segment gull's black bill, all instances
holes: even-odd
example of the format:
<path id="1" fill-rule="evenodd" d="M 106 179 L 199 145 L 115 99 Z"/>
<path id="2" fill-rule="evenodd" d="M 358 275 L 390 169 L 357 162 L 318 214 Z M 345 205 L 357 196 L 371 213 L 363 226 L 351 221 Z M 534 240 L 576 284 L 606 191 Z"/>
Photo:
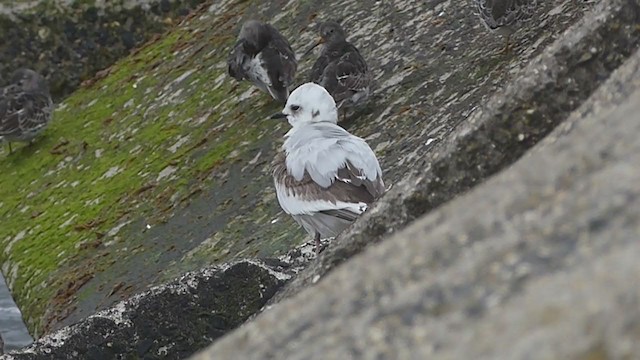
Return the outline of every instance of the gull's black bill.
<path id="1" fill-rule="evenodd" d="M 283 113 L 279 112 L 280 113 L 276 113 L 270 116 L 270 119 L 278 119 L 287 118 L 287 115 Z"/>

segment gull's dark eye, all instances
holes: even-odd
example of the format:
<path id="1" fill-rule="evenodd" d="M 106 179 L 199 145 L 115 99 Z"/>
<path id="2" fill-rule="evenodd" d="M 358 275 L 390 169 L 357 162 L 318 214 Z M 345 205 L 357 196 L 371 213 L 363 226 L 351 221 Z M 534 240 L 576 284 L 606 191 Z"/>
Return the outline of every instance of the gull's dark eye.
<path id="1" fill-rule="evenodd" d="M 296 105 L 291 105 L 290 108 L 292 111 L 296 111 L 300 109 L 300 106 Z"/>

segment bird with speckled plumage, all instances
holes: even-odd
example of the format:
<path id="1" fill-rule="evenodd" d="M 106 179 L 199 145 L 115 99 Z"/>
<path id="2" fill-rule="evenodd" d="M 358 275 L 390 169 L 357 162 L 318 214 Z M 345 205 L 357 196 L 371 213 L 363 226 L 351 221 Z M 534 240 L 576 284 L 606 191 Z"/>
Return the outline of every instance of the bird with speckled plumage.
<path id="1" fill-rule="evenodd" d="M 343 114 L 343 120 L 347 110 L 365 102 L 369 97 L 373 80 L 372 75 L 365 60 L 357 48 L 346 39 L 346 33 L 340 24 L 334 21 L 327 21 L 319 25 L 320 39 L 304 53 L 303 57 L 310 53 L 316 46 L 323 44 L 322 49 L 310 72 L 309 81 L 319 84 L 327 90 L 336 103 L 338 108 Z"/>
<path id="2" fill-rule="evenodd" d="M 295 54 L 286 38 L 272 25 L 256 20 L 249 20 L 243 24 L 236 43 L 230 52 L 227 62 L 229 75 L 239 81 L 248 80 L 265 93 L 269 94 L 277 101 L 284 104 L 289 96 L 289 87 L 292 85 L 297 68 L 297 60 Z"/>
<path id="3" fill-rule="evenodd" d="M 10 84 L 0 90 L 0 139 L 8 142 L 9 152 L 12 153 L 11 142 L 30 142 L 47 127 L 51 120 L 54 107 L 47 82 L 43 76 L 30 69 L 18 69 L 12 75 Z"/>
<path id="4" fill-rule="evenodd" d="M 486 28 L 493 32 L 506 37 L 505 47 L 501 52 L 508 53 L 511 49 L 510 42 L 510 38 L 513 33 L 522 23 L 530 19 L 534 13 L 538 5 L 536 0 L 474 0 L 479 17 Z"/>

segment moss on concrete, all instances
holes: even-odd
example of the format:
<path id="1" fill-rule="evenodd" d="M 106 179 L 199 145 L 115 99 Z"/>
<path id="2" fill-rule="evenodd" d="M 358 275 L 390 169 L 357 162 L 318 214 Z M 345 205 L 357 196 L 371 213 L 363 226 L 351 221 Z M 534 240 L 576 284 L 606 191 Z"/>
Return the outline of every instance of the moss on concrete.
<path id="1" fill-rule="evenodd" d="M 115 0 L 106 2 L 91 0 L 31 0 L 29 1 L 0 1 L 0 38 L 11 40 L 0 42 L 0 79 L 7 78 L 14 69 L 21 67 L 34 68 L 47 77 L 54 99 L 60 99 L 74 91 L 81 82 L 92 77 L 97 71 L 109 66 L 154 35 L 162 33 L 205 0 L 134 0 Z"/>
<path id="2" fill-rule="evenodd" d="M 234 41 L 238 22 L 250 17 L 269 19 L 291 39 L 294 49 L 304 49 L 317 36 L 310 25 L 319 14 L 316 3 L 293 3 L 287 8 L 259 1 L 226 0 L 214 2 L 102 74 L 62 103 L 48 132 L 31 147 L 23 147 L 11 155 L 0 153 L 0 216 L 7 221 L 0 230 L 0 245 L 7 248 L 0 256 L 5 274 L 35 336 L 78 320 L 121 299 L 182 272 L 239 257 L 276 255 L 305 240 L 303 231 L 279 210 L 273 189 L 269 164 L 287 126 L 265 118 L 281 107 L 246 83 L 239 84 L 227 78 L 225 57 Z M 339 9 L 354 16 L 344 22 L 373 70 L 378 84 L 370 105 L 344 125 L 352 132 L 365 138 L 380 157 L 388 185 L 400 180 L 409 167 L 424 165 L 425 158 L 493 89 L 509 75 L 497 69 L 506 61 L 498 59 L 479 64 L 473 62 L 488 57 L 492 50 L 479 41 L 488 37 L 482 30 L 471 32 L 460 26 L 471 15 L 455 6 L 445 12 L 452 20 L 417 28 L 412 24 L 419 13 L 422 23 L 436 22 L 438 14 L 421 3 L 408 4 L 403 11 L 383 1 L 371 6 L 352 1 Z M 312 57 L 302 62 L 297 81 L 303 82 Z M 404 43 L 409 38 L 417 44 L 435 44 L 414 49 Z M 460 64 L 474 64 L 476 76 Z M 534 55 L 532 51 L 518 55 L 524 59 Z M 323 14 L 319 19 L 339 14 Z M 474 17 L 473 25 L 482 28 Z"/>
<path id="3" fill-rule="evenodd" d="M 123 224 L 145 218 L 144 229 L 164 222 L 174 210 L 185 207 L 192 192 L 214 186 L 216 181 L 209 176 L 223 165 L 233 151 L 233 158 L 253 157 L 250 144 L 273 124 L 246 123 L 260 107 L 271 107 L 269 99 L 258 94 L 259 106 L 236 106 L 235 100 L 225 100 L 237 85 L 227 81 L 216 81 L 212 87 L 212 80 L 224 78 L 226 68 L 220 65 L 226 56 L 218 51 L 217 30 L 202 32 L 184 25 L 111 67 L 105 77 L 78 91 L 59 105 L 50 128 L 34 145 L 20 147 L 12 154 L 2 153 L 0 158 L 1 188 L 0 216 L 4 219 L 0 231 L 0 242 L 5 248 L 2 258 L 9 283 L 25 315 L 29 327 L 38 335 L 65 316 L 66 312 L 58 312 L 76 298 L 77 291 L 98 273 L 116 265 L 129 249 L 143 251 L 145 235 L 130 229 L 127 241 L 116 235 Z M 146 254 L 146 261 L 159 261 L 160 254 Z M 222 41 L 229 42 L 231 38 L 223 36 Z"/>

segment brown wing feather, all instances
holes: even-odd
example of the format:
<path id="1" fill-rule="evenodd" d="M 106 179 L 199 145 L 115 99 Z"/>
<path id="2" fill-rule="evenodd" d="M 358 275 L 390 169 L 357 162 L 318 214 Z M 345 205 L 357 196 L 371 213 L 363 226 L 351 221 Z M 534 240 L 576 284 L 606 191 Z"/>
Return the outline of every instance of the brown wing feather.
<path id="1" fill-rule="evenodd" d="M 289 174 L 286 168 L 284 153 L 279 153 L 274 160 L 273 167 L 273 175 L 277 182 L 283 185 L 287 188 L 291 195 L 303 200 L 310 201 L 321 199 L 335 203 L 338 202 L 361 203 L 370 204 L 382 195 L 384 188 L 381 184 L 380 178 L 374 182 L 370 181 L 363 177 L 361 171 L 354 171 L 354 167 L 349 163 L 343 168 L 338 170 L 338 176 L 331 186 L 324 188 L 314 182 L 306 171 L 302 180 L 298 181 Z"/>

